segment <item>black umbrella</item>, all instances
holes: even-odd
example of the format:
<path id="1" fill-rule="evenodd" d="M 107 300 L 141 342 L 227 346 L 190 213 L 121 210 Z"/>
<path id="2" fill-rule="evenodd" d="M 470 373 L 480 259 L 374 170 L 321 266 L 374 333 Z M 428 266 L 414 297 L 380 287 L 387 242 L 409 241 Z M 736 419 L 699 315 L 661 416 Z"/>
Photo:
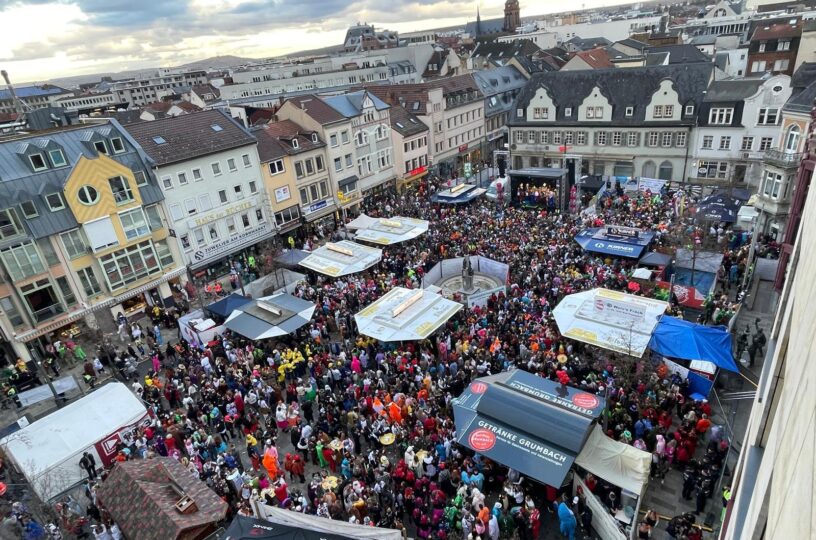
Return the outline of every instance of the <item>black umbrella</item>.
<path id="1" fill-rule="evenodd" d="M 726 195 L 715 195 L 717 194 L 703 198 L 697 206 L 697 211 L 696 215 L 698 220 L 718 221 L 727 222 L 735 222 L 737 218 L 737 213 L 742 205 L 741 201 L 733 197 Z"/>

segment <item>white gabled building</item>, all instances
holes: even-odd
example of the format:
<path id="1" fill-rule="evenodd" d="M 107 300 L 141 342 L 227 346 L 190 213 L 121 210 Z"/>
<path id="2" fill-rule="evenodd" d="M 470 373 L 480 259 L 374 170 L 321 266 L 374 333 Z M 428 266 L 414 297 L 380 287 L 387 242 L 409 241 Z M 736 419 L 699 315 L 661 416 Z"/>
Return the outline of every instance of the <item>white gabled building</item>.
<path id="1" fill-rule="evenodd" d="M 230 261 L 262 253 L 260 243 L 275 237 L 275 228 L 269 215 L 267 197 L 260 169 L 256 138 L 221 110 L 210 110 L 177 117 L 130 125 L 127 129 L 154 162 L 156 176 L 165 196 L 166 212 L 182 258 L 196 278 L 212 279 L 229 273 Z"/>

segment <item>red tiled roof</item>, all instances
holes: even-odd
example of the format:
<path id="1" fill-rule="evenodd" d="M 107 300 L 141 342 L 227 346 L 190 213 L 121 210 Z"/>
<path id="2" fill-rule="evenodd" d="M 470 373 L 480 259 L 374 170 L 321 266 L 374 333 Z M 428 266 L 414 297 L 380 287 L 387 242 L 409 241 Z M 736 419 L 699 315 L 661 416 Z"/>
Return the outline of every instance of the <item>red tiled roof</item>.
<path id="1" fill-rule="evenodd" d="M 587 63 L 591 67 L 595 69 L 614 67 L 614 64 L 612 63 L 606 50 L 599 48 L 586 51 L 580 51 L 575 54 Z"/>
<path id="2" fill-rule="evenodd" d="M 325 143 L 318 138 L 318 143 L 313 142 L 311 138 L 313 132 L 306 130 L 290 119 L 276 122 L 271 122 L 252 132 L 258 140 L 258 154 L 261 162 L 266 162 L 281 158 L 286 155 L 293 155 L 323 147 Z M 298 149 L 293 148 L 291 141 L 296 138 L 298 142 Z"/>
<path id="3" fill-rule="evenodd" d="M 802 29 L 801 24 L 796 24 L 792 25 L 788 23 L 777 23 L 769 26 L 759 26 L 756 28 L 752 37 L 752 41 L 782 38 L 791 38 L 800 36 Z"/>

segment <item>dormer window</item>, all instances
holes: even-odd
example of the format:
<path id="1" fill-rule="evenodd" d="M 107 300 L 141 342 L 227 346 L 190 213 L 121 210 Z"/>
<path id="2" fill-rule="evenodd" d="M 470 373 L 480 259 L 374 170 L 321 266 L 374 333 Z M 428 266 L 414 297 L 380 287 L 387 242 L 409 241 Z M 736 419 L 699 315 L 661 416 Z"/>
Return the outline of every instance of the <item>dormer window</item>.
<path id="1" fill-rule="evenodd" d="M 628 118 L 633 116 L 634 111 L 634 107 L 628 106 L 630 107 L 626 107 L 625 112 L 625 116 Z"/>
<path id="2" fill-rule="evenodd" d="M 94 147 L 98 153 L 107 155 L 108 153 L 107 144 L 106 146 L 105 142 L 100 140 L 101 141 L 94 141 L 93 144 Z"/>
<path id="3" fill-rule="evenodd" d="M 28 156 L 32 167 L 34 171 L 40 171 L 48 169 L 48 166 L 42 154 L 36 153 L 38 154 L 32 154 Z"/>
<path id="4" fill-rule="evenodd" d="M 66 166 L 67 162 L 61 149 L 55 149 L 49 151 L 49 157 L 51 162 L 54 167 L 59 167 Z"/>
<path id="5" fill-rule="evenodd" d="M 567 117 L 571 117 L 572 115 L 572 108 L 570 107 L 566 107 L 564 110 L 564 115 Z"/>
<path id="6" fill-rule="evenodd" d="M 687 105 L 685 106 L 685 110 L 684 112 L 686 116 L 693 115 L 694 113 L 694 106 L 692 105 Z"/>
<path id="7" fill-rule="evenodd" d="M 299 143 L 297 139 L 292 139 L 291 144 L 293 149 L 299 149 Z"/>
<path id="8" fill-rule="evenodd" d="M 311 141 L 314 143 L 318 143 L 318 137 L 316 133 L 312 133 L 311 136 Z"/>
<path id="9" fill-rule="evenodd" d="M 114 155 L 115 154 L 121 153 L 125 151 L 125 147 L 121 138 L 119 137 L 115 137 L 110 140 Z"/>

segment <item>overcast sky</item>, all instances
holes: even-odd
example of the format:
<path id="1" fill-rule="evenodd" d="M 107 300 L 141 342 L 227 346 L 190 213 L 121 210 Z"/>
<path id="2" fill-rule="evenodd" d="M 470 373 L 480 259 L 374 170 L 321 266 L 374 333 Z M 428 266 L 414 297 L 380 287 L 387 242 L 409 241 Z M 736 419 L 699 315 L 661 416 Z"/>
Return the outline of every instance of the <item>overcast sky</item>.
<path id="1" fill-rule="evenodd" d="M 361 21 L 402 32 L 462 24 L 475 18 L 476 2 L 453 0 L 0 0 L 0 68 L 8 70 L 14 82 L 43 81 L 55 77 L 163 66 L 177 65 L 218 55 L 234 55 L 259 58 L 342 43 L 348 25 Z M 522 17 L 558 11 L 567 5 L 555 0 L 521 0 Z M 482 18 L 501 17 L 504 0 L 480 0 Z M 608 0 L 586 0 L 585 8 L 618 2 Z"/>

